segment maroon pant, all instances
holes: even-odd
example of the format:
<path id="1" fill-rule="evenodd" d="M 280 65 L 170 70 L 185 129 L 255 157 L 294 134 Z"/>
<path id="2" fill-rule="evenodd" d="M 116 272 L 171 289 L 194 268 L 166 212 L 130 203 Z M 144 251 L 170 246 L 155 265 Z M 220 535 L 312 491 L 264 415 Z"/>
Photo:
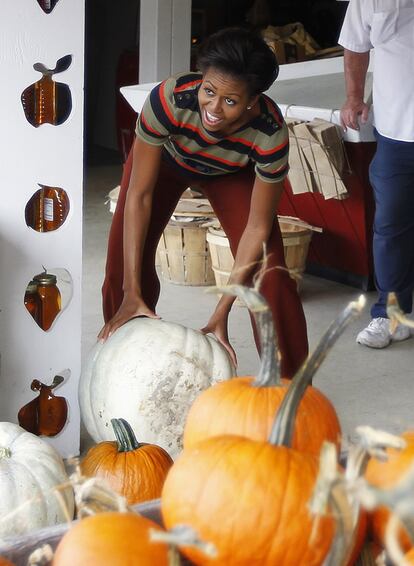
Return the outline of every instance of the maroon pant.
<path id="1" fill-rule="evenodd" d="M 286 271 L 272 268 L 285 265 L 283 245 L 278 223 L 276 221 L 266 246 L 269 255 L 268 270 L 262 281 L 261 292 L 266 299 L 272 312 L 282 358 L 282 376 L 292 377 L 307 356 L 308 350 L 306 323 L 300 299 L 295 284 Z M 192 183 L 162 159 L 159 176 L 154 191 L 151 219 L 145 245 L 142 270 L 143 279 L 141 283 L 143 297 L 147 305 L 154 310 L 160 294 L 160 285 L 155 266 L 156 249 L 160 238 L 183 192 Z M 229 240 L 230 246 L 234 255 L 247 222 L 254 179 L 254 172 L 250 167 L 235 174 L 224 175 L 217 178 L 208 177 L 196 183 L 208 199 Z M 132 167 L 132 150 L 124 166 L 119 197 L 109 236 L 105 281 L 103 285 L 103 308 L 105 321 L 109 321 L 118 309 L 123 299 L 123 224 L 125 200 Z M 259 349 L 258 339 L 255 332 L 256 345 Z"/>

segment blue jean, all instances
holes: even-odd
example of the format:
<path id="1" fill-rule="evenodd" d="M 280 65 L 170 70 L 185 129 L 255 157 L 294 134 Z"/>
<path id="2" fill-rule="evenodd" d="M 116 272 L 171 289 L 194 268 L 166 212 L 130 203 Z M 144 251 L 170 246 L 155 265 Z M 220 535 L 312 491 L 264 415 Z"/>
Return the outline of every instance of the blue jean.
<path id="1" fill-rule="evenodd" d="M 405 313 L 410 313 L 412 309 L 412 296 L 414 285 L 414 142 L 403 142 L 384 137 L 376 131 L 377 149 L 369 170 L 371 184 L 373 188 L 376 206 L 374 224 L 373 250 L 376 285 L 379 294 L 377 302 L 372 306 L 371 317 L 387 317 L 386 310 L 387 294 L 393 290 L 396 294 L 401 308 Z"/>

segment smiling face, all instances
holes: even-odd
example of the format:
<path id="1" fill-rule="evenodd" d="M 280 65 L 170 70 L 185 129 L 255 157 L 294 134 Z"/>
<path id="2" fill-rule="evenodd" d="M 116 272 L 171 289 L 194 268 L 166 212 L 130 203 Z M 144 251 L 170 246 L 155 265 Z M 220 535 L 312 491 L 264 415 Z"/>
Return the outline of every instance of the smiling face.
<path id="1" fill-rule="evenodd" d="M 258 97 L 250 94 L 244 81 L 236 79 L 224 73 L 213 68 L 209 68 L 204 74 L 198 95 L 198 99 L 203 126 L 208 130 L 217 134 L 228 135 L 247 123 L 250 119 L 256 115 L 256 105 Z M 246 109 L 249 105 L 252 109 Z"/>

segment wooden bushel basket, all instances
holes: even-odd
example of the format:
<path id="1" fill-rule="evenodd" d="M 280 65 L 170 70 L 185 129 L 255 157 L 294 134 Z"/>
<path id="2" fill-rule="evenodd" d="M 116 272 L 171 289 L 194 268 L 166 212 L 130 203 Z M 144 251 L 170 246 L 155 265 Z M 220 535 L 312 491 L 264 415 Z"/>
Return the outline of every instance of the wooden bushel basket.
<path id="1" fill-rule="evenodd" d="M 298 290 L 300 290 L 301 284 L 301 278 L 305 270 L 309 246 L 312 236 L 312 229 L 290 222 L 279 217 L 279 223 L 283 241 L 285 261 L 291 277 L 295 279 L 297 283 Z"/>
<path id="2" fill-rule="evenodd" d="M 282 236 L 284 248 L 285 261 L 291 275 L 297 282 L 298 290 L 300 289 L 300 279 L 305 269 L 308 251 L 312 235 L 312 231 L 320 229 L 311 226 L 298 219 L 284 216 L 278 216 Z M 233 266 L 233 257 L 228 240 L 223 230 L 219 228 L 210 227 L 207 234 L 213 270 L 217 287 L 226 285 L 229 276 Z"/>
<path id="3" fill-rule="evenodd" d="M 233 266 L 234 259 L 230 248 L 230 244 L 224 231 L 220 228 L 210 227 L 207 233 L 207 241 L 209 245 L 209 248 L 216 286 L 221 287 L 226 285 Z"/>
<path id="4" fill-rule="evenodd" d="M 157 248 L 155 263 L 164 279 L 174 284 L 194 286 L 206 286 L 213 285 L 215 280 L 211 265 L 211 260 L 206 239 L 207 228 L 203 226 L 207 219 L 215 215 L 207 199 L 197 198 L 185 198 L 186 193 L 192 195 L 191 189 L 187 189 L 174 211 L 174 218 L 181 218 L 182 220 L 171 219 L 164 231 Z M 120 187 L 118 185 L 107 194 L 107 201 L 111 214 L 115 211 L 118 200 Z M 192 221 L 184 221 L 190 217 Z"/>
<path id="5" fill-rule="evenodd" d="M 206 237 L 208 228 L 203 227 L 204 221 L 194 221 L 190 223 L 170 221 L 162 235 L 157 249 L 158 263 L 163 278 L 169 282 L 181 285 L 202 286 L 212 285 L 215 281 Z"/>

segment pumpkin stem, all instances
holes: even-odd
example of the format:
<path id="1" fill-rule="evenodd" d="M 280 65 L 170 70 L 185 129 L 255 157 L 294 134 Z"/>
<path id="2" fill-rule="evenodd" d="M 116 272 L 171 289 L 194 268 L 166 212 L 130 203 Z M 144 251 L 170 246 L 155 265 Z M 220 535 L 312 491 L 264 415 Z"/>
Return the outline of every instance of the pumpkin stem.
<path id="1" fill-rule="evenodd" d="M 269 442 L 275 445 L 290 447 L 292 442 L 296 415 L 299 404 L 307 388 L 311 383 L 314 375 L 324 360 L 327 354 L 341 334 L 342 334 L 350 320 L 360 313 L 365 305 L 365 297 L 361 295 L 358 301 L 351 301 L 334 321 L 333 321 L 325 332 L 311 356 L 307 359 L 295 375 L 290 384 L 276 416 L 269 439 Z"/>
<path id="2" fill-rule="evenodd" d="M 43 544 L 42 546 L 34 550 L 29 556 L 27 562 L 28 566 L 42 566 L 42 565 L 46 566 L 52 562 L 54 554 L 52 548 L 49 544 Z"/>
<path id="3" fill-rule="evenodd" d="M 81 478 L 72 482 L 77 510 L 77 519 L 86 516 L 108 511 L 125 512 L 132 510 L 128 507 L 125 497 L 120 495 L 111 489 L 107 484 L 104 479 L 96 477 L 86 478 L 88 479 Z"/>
<path id="4" fill-rule="evenodd" d="M 370 458 L 374 457 L 380 460 L 385 460 L 388 458 L 386 448 L 392 448 L 396 450 L 403 450 L 406 446 L 406 442 L 402 437 L 393 435 L 387 432 L 375 429 L 368 426 L 360 426 L 356 428 L 356 432 L 359 438 L 358 443 L 350 448 L 347 460 L 345 475 L 348 481 L 355 481 L 365 474 L 366 468 Z"/>
<path id="5" fill-rule="evenodd" d="M 162 531 L 154 529 L 150 529 L 150 540 L 164 542 L 170 545 L 174 548 L 176 548 L 180 546 L 193 547 L 201 551 L 207 558 L 215 558 L 217 555 L 217 551 L 214 544 L 206 542 L 200 539 L 195 531 L 190 527 L 183 525 L 177 526 L 167 531 Z"/>
<path id="6" fill-rule="evenodd" d="M 402 556 L 402 552 L 399 545 L 399 530 L 401 523 L 407 532 L 412 542 L 414 542 L 414 468 L 413 465 L 399 482 L 392 487 L 383 489 L 372 486 L 365 481 L 358 486 L 358 496 L 363 506 L 370 511 L 380 506 L 384 506 L 392 510 L 392 515 L 387 525 L 385 534 L 386 548 L 394 562 L 392 563 L 401 564 L 403 563 L 396 558 Z"/>
<path id="7" fill-rule="evenodd" d="M 336 524 L 336 532 L 328 555 L 324 561 L 322 566 L 344 566 L 348 564 L 348 557 L 352 550 L 358 524 L 358 514 L 353 514 L 350 505 L 347 501 L 345 490 L 343 484 L 339 483 L 332 487 L 330 499 L 330 508 L 335 518 Z"/>
<path id="8" fill-rule="evenodd" d="M 6 447 L 0 447 L 0 459 L 10 458 L 12 454 L 10 449 Z"/>
<path id="9" fill-rule="evenodd" d="M 129 423 L 125 419 L 119 418 L 112 418 L 111 422 L 113 429 L 117 442 L 118 448 L 118 452 L 124 452 L 133 451 L 143 446 L 137 440 L 135 435 Z"/>
<path id="10" fill-rule="evenodd" d="M 316 517 L 329 514 L 334 516 L 336 523 L 336 533 L 328 555 L 322 566 L 340 566 L 348 563 L 348 557 L 353 547 L 359 516 L 359 508 L 354 497 L 350 498 L 347 491 L 347 486 L 342 473 L 338 471 L 336 446 L 329 442 L 325 442 L 322 447 L 319 462 L 319 472 L 310 504 L 311 511 Z M 317 519 L 314 525 L 317 529 Z"/>
<path id="11" fill-rule="evenodd" d="M 386 459 L 386 447 L 401 449 L 407 444 L 402 438 L 365 426 L 356 428 L 359 439 L 358 444 L 350 447 L 345 473 L 339 472 L 336 461 L 336 453 L 334 445 L 325 442 L 321 452 L 319 473 L 311 503 L 311 508 L 315 514 L 325 514 L 329 509 L 335 513 L 337 524 L 337 530 L 334 541 L 329 554 L 323 566 L 333 566 L 349 564 L 349 556 L 354 546 L 360 513 L 361 503 L 358 491 L 370 457 L 374 456 Z"/>
<path id="12" fill-rule="evenodd" d="M 280 359 L 279 361 L 277 338 L 274 329 L 272 315 L 267 302 L 259 291 L 255 289 L 240 285 L 230 285 L 223 287 L 214 287 L 211 291 L 218 292 L 235 296 L 241 299 L 250 311 L 254 318 L 259 335 L 261 347 L 260 366 L 258 374 L 253 381 L 252 385 L 256 387 L 268 387 L 280 385 Z"/>
<path id="13" fill-rule="evenodd" d="M 414 321 L 408 318 L 399 306 L 396 294 L 393 292 L 389 292 L 387 299 L 387 315 L 395 329 L 398 324 L 400 323 L 408 327 L 414 328 Z"/>
<path id="14" fill-rule="evenodd" d="M 182 563 L 179 552 L 177 551 L 176 547 L 170 545 L 168 553 L 168 565 L 171 566 L 180 566 L 183 564 Z"/>
<path id="15" fill-rule="evenodd" d="M 401 520 L 395 512 L 392 512 L 387 522 L 385 530 L 385 546 L 387 555 L 392 561 L 392 563 L 400 566 L 412 566 L 412 561 L 406 559 L 405 552 L 401 547 L 400 538 L 400 533 L 402 525 Z M 407 529 L 406 522 L 403 526 Z"/>

